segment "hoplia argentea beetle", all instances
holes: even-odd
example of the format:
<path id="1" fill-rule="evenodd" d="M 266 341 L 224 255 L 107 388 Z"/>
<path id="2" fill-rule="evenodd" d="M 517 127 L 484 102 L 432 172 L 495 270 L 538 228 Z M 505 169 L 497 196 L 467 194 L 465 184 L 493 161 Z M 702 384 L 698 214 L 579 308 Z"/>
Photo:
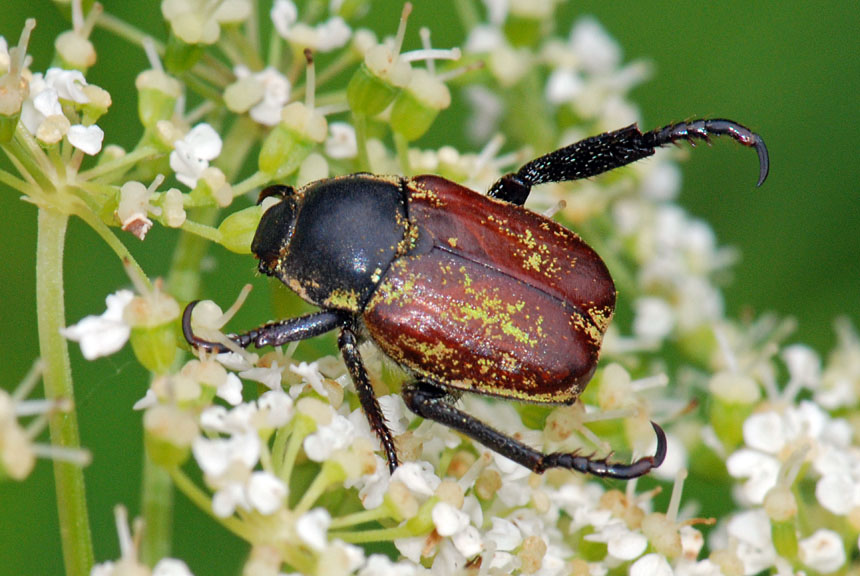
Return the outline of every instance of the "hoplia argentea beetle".
<path id="1" fill-rule="evenodd" d="M 615 308 L 615 285 L 602 259 L 578 236 L 558 223 L 522 207 L 533 185 L 588 178 L 652 155 L 658 147 L 684 140 L 692 142 L 725 135 L 757 151 L 760 165 L 759 186 L 768 174 L 768 152 L 761 137 L 730 120 L 716 119 L 677 123 L 644 134 L 634 125 L 577 142 L 529 162 L 518 171 L 501 177 L 484 196 L 438 176 L 390 177 L 356 174 L 313 182 L 297 190 L 287 186 L 271 186 L 260 197 L 279 196 L 282 200 L 264 212 L 251 247 L 262 273 L 278 279 L 321 310 L 304 316 L 277 321 L 229 338 L 241 347 L 277 346 L 339 329 L 338 344 L 371 427 L 380 439 L 392 472 L 399 464 L 395 441 L 382 413 L 358 350 L 360 341 L 370 340 L 413 377 L 401 392 L 407 406 L 419 416 L 442 423 L 535 472 L 560 467 L 610 478 L 633 479 L 661 465 L 667 450 L 663 430 L 652 422 L 657 438 L 656 453 L 625 465 L 576 453 L 545 454 L 493 428 L 454 406 L 463 391 L 537 403 L 570 404 L 577 400 L 595 371 L 602 340 Z M 225 352 L 226 346 L 194 336 L 190 317 L 196 302 L 187 307 L 182 320 L 185 337 L 193 347 Z"/>

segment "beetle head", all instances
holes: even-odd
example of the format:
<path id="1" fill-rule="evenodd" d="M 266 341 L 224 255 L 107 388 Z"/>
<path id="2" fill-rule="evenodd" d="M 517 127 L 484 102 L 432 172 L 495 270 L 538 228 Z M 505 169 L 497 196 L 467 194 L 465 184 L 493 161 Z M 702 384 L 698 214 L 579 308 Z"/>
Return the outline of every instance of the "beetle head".
<path id="1" fill-rule="evenodd" d="M 262 204 L 268 198 L 278 198 L 282 200 L 265 211 L 261 219 L 251 246 L 251 250 L 259 260 L 258 268 L 261 273 L 271 276 L 277 275 L 277 269 L 282 261 L 285 247 L 291 237 L 295 224 L 297 212 L 297 200 L 295 191 L 291 186 L 275 185 L 266 188 L 259 194 L 257 205 Z"/>

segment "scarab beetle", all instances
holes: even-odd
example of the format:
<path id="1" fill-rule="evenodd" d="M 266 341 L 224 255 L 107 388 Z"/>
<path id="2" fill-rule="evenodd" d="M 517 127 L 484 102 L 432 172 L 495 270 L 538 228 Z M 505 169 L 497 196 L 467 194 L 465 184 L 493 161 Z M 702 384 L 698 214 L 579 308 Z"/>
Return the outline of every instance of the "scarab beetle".
<path id="1" fill-rule="evenodd" d="M 399 463 L 394 439 L 381 411 L 358 350 L 359 343 L 369 339 L 415 378 L 401 392 L 407 406 L 419 416 L 445 424 L 538 473 L 555 466 L 620 479 L 636 478 L 661 465 L 666 453 L 666 436 L 655 422 L 656 453 L 625 465 L 574 453 L 543 453 L 491 427 L 454 406 L 454 402 L 464 391 L 532 402 L 565 404 L 576 402 L 595 370 L 603 337 L 614 311 L 616 294 L 612 278 L 600 257 L 572 231 L 523 207 L 533 185 L 590 177 L 654 154 L 656 148 L 682 140 L 708 140 L 711 135 L 726 135 L 757 151 L 760 165 L 758 186 L 766 179 L 769 165 L 766 145 L 758 135 L 730 120 L 700 120 L 670 125 L 644 134 L 635 125 L 589 138 L 541 157 L 499 179 L 485 196 L 435 175 L 406 178 L 358 174 L 316 181 L 298 190 L 274 185 L 260 195 L 282 197 L 263 214 L 251 248 L 259 261 L 259 271 L 280 280 L 321 311 L 271 323 L 245 333 L 228 335 L 238 346 L 276 346 L 339 329 L 338 344 L 371 427 L 379 437 L 392 473 Z M 224 352 L 227 347 L 195 336 L 190 325 L 194 301 L 183 314 L 184 336 L 193 347 Z"/>

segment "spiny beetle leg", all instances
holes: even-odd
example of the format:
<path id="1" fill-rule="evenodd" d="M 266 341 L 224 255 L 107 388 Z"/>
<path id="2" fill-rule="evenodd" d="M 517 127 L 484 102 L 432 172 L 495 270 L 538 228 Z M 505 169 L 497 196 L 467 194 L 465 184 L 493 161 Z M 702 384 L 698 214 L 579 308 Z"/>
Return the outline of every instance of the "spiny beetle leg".
<path id="1" fill-rule="evenodd" d="M 380 440 L 388 461 L 390 473 L 394 472 L 399 463 L 393 436 L 376 397 L 365 368 L 358 349 L 358 340 L 352 326 L 344 326 L 340 333 L 338 344 L 355 387 L 363 410 L 370 426 Z"/>
<path id="2" fill-rule="evenodd" d="M 543 183 L 569 181 L 591 177 L 629 164 L 654 154 L 656 148 L 683 140 L 693 143 L 697 140 L 708 141 L 710 136 L 728 136 L 745 146 L 755 148 L 760 162 L 760 169 L 757 187 L 763 183 L 769 171 L 769 159 L 767 149 L 762 138 L 745 127 L 733 121 L 724 119 L 715 119 L 676 123 L 643 134 L 635 124 L 624 128 L 585 139 L 540 157 L 524 165 L 518 172 L 505 175 L 492 186 L 487 195 L 519 205 L 524 204 L 533 186 Z"/>
<path id="3" fill-rule="evenodd" d="M 324 310 L 303 316 L 270 323 L 241 334 L 228 334 L 227 337 L 241 347 L 246 348 L 252 344 L 258 348 L 269 346 L 278 346 L 289 342 L 302 340 L 323 334 L 343 325 L 346 320 L 343 314 L 337 312 Z M 230 351 L 227 347 L 220 343 L 204 340 L 194 335 L 191 323 L 192 311 L 199 301 L 193 301 L 186 308 L 183 314 L 182 323 L 183 334 L 191 346 L 213 352 L 220 353 Z"/>
<path id="4" fill-rule="evenodd" d="M 451 405 L 445 391 L 437 385 L 424 381 L 420 381 L 403 386 L 402 395 L 407 406 L 414 412 L 423 418 L 435 421 L 457 430 L 496 452 L 538 473 L 542 473 L 548 468 L 559 467 L 608 478 L 629 479 L 639 477 L 660 466 L 666 456 L 666 438 L 662 429 L 656 424 L 652 422 L 658 441 L 655 455 L 642 458 L 630 464 L 613 464 L 605 460 L 593 460 L 588 457 L 572 453 L 560 453 L 544 454 L 498 431 Z"/>

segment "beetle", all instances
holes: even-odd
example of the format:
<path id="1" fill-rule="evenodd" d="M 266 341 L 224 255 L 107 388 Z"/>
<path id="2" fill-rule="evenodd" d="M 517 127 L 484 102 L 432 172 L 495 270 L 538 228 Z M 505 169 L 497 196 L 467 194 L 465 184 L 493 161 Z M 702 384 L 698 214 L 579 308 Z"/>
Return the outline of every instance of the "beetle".
<path id="1" fill-rule="evenodd" d="M 297 190 L 284 185 L 269 186 L 259 197 L 280 197 L 262 216 L 250 249 L 259 260 L 259 271 L 281 281 L 320 311 L 267 324 L 250 331 L 226 336 L 241 347 L 277 346 L 339 329 L 338 345 L 369 423 L 380 440 L 392 474 L 400 462 L 393 437 L 376 398 L 358 349 L 361 342 L 369 340 L 411 374 L 412 381 L 403 385 L 401 393 L 406 405 L 420 417 L 442 423 L 539 474 L 554 466 L 609 478 L 632 479 L 660 466 L 666 454 L 666 436 L 658 424 L 651 422 L 658 440 L 655 453 L 624 465 L 575 453 L 543 453 L 456 408 L 455 400 L 465 392 L 538 403 L 569 404 L 576 402 L 594 373 L 603 337 L 615 309 L 616 292 L 610 273 L 598 254 L 574 232 L 523 207 L 533 185 L 591 177 L 655 154 L 656 147 L 726 135 L 757 151 L 760 169 L 757 186 L 763 183 L 769 171 L 768 151 L 760 136 L 731 120 L 715 119 L 675 123 L 643 134 L 635 124 L 577 142 L 531 161 L 515 172 L 501 177 L 485 196 L 438 176 L 386 177 L 362 173 L 316 181 Z M 182 321 L 184 336 L 193 347 L 214 352 L 228 351 L 225 345 L 196 337 L 190 323 L 196 301 L 186 306 Z"/>

